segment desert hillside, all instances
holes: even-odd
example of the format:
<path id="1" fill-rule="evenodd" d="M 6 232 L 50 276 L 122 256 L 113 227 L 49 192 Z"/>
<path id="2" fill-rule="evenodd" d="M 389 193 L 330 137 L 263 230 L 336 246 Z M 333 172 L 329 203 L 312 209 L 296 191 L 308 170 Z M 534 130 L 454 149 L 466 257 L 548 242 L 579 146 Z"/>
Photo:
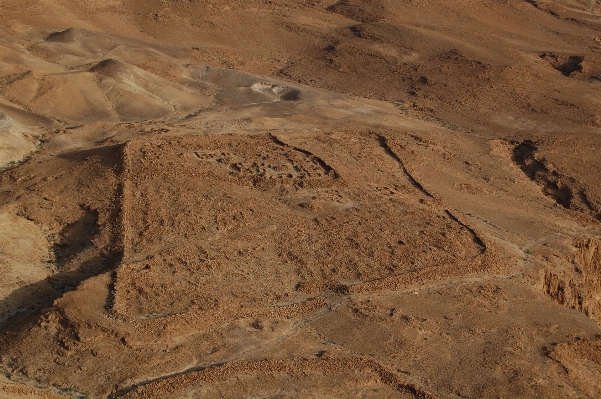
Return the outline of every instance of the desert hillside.
<path id="1" fill-rule="evenodd" d="M 515 398 L 601 398 L 601 2 L 586 0 L 339 0 L 109 0 L 0 0 L 0 398 Z"/>

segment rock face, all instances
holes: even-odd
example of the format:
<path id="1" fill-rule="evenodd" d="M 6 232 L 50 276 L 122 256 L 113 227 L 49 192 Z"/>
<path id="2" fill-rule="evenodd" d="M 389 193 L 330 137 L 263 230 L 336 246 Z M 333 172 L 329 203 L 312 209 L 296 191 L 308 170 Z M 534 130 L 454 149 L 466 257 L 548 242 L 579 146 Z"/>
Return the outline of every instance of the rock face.
<path id="1" fill-rule="evenodd" d="M 559 303 L 576 310 L 595 320 L 600 321 L 600 302 L 601 298 L 600 289 L 600 263 L 601 259 L 600 246 L 600 242 L 595 239 L 579 239 L 574 244 L 575 255 L 572 260 L 572 268 L 563 268 L 559 273 L 548 270 L 545 272 L 544 283 L 544 290 L 546 294 Z"/>
<path id="2" fill-rule="evenodd" d="M 601 50 L 599 23 L 588 1 L 353 1 L 158 1 L 0 1 L 0 232 L 0 370 L 0 397 L 180 398 L 185 397 L 360 397 L 431 398 L 484 397 L 601 398 L 600 326 L 601 318 L 601 182 L 599 85 Z"/>
<path id="3" fill-rule="evenodd" d="M 585 314 L 601 322 L 601 250 L 601 242 L 593 239 L 587 239 L 578 243 L 577 246 L 580 250 L 577 259 L 582 268 L 582 273 L 586 290 Z"/>

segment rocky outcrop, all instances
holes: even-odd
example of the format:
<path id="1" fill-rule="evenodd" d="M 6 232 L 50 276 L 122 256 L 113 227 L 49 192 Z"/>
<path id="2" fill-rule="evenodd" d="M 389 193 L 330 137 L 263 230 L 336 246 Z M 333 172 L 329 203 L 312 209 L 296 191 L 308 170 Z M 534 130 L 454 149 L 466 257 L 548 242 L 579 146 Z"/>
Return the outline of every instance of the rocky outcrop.
<path id="1" fill-rule="evenodd" d="M 559 303 L 578 311 L 597 321 L 601 321 L 601 241 L 594 239 L 580 239 L 573 243 L 576 253 L 572 261 L 574 267 L 572 271 L 565 271 L 561 273 L 554 270 L 546 270 L 544 280 L 544 290 L 547 295 Z"/>

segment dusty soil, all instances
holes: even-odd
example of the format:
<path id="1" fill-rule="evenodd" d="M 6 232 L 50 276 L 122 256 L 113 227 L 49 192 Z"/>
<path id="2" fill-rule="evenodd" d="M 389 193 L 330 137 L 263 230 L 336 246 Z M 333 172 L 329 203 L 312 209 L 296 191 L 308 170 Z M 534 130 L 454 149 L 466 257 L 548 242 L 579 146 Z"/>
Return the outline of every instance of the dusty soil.
<path id="1" fill-rule="evenodd" d="M 384 397 L 405 398 L 597 398 L 601 396 L 601 78 L 601 4 L 587 0 L 401 1 L 397 0 L 149 1 L 0 0 L 0 398 Z"/>

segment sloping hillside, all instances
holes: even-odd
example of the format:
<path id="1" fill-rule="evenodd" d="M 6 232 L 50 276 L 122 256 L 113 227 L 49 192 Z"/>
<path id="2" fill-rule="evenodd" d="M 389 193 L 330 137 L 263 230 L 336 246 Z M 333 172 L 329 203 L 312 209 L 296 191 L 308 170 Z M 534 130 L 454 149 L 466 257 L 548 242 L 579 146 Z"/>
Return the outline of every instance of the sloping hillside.
<path id="1" fill-rule="evenodd" d="M 1 1 L 0 37 L 0 370 L 0 397 L 375 397 L 423 398 L 496 397 L 595 398 L 601 396 L 601 249 L 601 138 L 601 5 L 588 1 L 458 0 L 433 3 L 419 0 L 133 1 Z"/>

